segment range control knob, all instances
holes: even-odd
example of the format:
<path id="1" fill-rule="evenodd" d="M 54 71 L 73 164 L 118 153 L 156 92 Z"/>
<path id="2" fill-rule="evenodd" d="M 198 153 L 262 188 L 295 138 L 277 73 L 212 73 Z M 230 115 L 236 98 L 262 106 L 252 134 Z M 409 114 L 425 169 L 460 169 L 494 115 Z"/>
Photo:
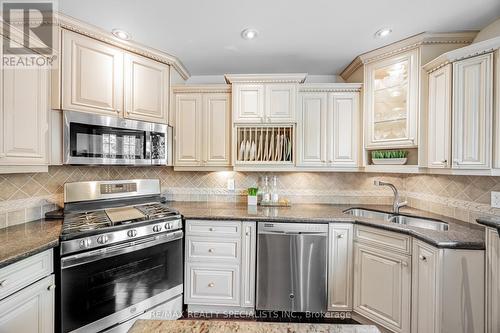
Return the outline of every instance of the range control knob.
<path id="1" fill-rule="evenodd" d="M 171 229 L 172 229 L 172 223 L 165 223 L 165 229 L 168 229 L 166 230 Z"/>
<path id="2" fill-rule="evenodd" d="M 82 239 L 80 242 L 80 247 L 82 248 L 86 248 L 90 247 L 92 243 L 91 240 L 92 239 L 87 238 L 86 239 Z"/>
<path id="3" fill-rule="evenodd" d="M 160 225 L 154 225 L 153 227 L 153 231 L 156 232 L 160 232 L 162 230 L 162 226 Z"/>
<path id="4" fill-rule="evenodd" d="M 106 244 L 109 240 L 109 239 L 108 235 L 102 235 L 97 238 L 97 242 L 100 244 Z"/>
<path id="5" fill-rule="evenodd" d="M 127 232 L 128 237 L 135 237 L 137 235 L 137 231 L 134 229 L 132 229 Z"/>

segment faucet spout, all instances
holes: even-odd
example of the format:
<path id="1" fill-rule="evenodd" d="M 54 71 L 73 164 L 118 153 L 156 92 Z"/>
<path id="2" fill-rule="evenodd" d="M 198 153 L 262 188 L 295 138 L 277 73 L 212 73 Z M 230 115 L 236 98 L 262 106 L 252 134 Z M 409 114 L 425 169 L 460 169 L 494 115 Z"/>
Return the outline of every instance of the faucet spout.
<path id="1" fill-rule="evenodd" d="M 374 180 L 374 185 L 377 186 L 386 186 L 390 188 L 393 192 L 394 196 L 393 203 L 393 213 L 395 214 L 399 214 L 399 212 L 400 208 L 406 206 L 407 202 L 406 201 L 402 202 L 400 202 L 400 198 L 399 193 L 395 185 L 394 185 L 390 183 L 378 180 Z"/>

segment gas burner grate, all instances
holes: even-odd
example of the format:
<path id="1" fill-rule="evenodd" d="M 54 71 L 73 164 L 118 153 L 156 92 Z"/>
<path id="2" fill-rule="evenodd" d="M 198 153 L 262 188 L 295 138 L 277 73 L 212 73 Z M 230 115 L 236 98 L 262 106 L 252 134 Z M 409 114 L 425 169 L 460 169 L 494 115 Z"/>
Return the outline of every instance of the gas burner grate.
<path id="1" fill-rule="evenodd" d="M 93 212 L 87 212 L 75 214 L 69 214 L 65 217 L 63 227 L 63 233 L 67 233 L 93 230 L 107 227 L 111 225 L 110 221 L 106 214 L 102 211 L 97 211 Z"/>
<path id="2" fill-rule="evenodd" d="M 138 209 L 142 212 L 142 213 L 146 215 L 148 219 L 157 219 L 175 215 L 178 213 L 176 212 L 171 210 L 167 207 L 161 204 L 157 203 L 149 203 L 151 204 L 147 204 L 136 206 L 134 207 Z"/>

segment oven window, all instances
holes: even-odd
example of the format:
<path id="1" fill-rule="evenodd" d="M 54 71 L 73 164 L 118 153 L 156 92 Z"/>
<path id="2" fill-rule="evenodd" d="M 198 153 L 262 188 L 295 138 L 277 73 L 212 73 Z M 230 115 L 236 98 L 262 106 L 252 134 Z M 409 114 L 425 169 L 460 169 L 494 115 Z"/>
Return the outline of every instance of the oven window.
<path id="1" fill-rule="evenodd" d="M 104 158 L 123 159 L 145 159 L 145 142 L 146 134 L 144 131 L 132 130 L 76 123 L 70 123 L 70 153 L 72 157 Z"/>
<path id="2" fill-rule="evenodd" d="M 169 289 L 182 284 L 183 271 L 182 266 L 182 239 L 162 244 L 80 265 L 62 269 L 61 282 L 61 300 L 62 324 L 63 332 L 68 332 L 84 326 L 95 321 L 138 303 Z"/>

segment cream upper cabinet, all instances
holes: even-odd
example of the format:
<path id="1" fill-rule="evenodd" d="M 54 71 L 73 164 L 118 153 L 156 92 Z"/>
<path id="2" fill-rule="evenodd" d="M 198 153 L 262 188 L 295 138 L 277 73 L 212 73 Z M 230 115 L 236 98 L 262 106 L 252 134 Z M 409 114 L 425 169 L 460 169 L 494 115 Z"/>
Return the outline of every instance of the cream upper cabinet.
<path id="1" fill-rule="evenodd" d="M 175 166 L 201 166 L 202 164 L 202 105 L 202 94 L 177 94 L 175 97 L 176 111 L 174 132 L 175 134 Z"/>
<path id="2" fill-rule="evenodd" d="M 147 58 L 130 54 L 125 54 L 124 61 L 125 109 L 125 117 L 132 119 L 163 123 L 168 123 L 168 107 L 169 85 L 169 66 Z"/>
<path id="3" fill-rule="evenodd" d="M 231 165 L 230 150 L 231 152 L 231 128 L 230 99 L 230 94 L 224 93 L 209 93 L 203 95 L 203 123 L 205 127 L 204 144 L 204 158 L 203 162 L 207 165 L 218 166 L 227 166 Z"/>
<path id="4" fill-rule="evenodd" d="M 492 62 L 494 56 L 490 53 L 455 62 L 453 66 L 453 162 L 452 167 L 459 169 L 491 169 L 492 144 L 493 78 Z"/>
<path id="5" fill-rule="evenodd" d="M 0 99 L 2 105 L 0 112 L 0 166 L 35 166 L 46 165 L 48 161 L 49 117 L 49 69 L 41 68 L 26 69 L 16 68 L 1 68 Z"/>
<path id="6" fill-rule="evenodd" d="M 174 128 L 175 136 L 175 167 L 182 167 L 178 170 L 186 170 L 186 167 L 202 168 L 222 168 L 231 166 L 231 106 L 231 96 L 228 89 L 207 88 L 187 87 L 179 87 L 180 93 L 174 89 L 175 103 L 175 124 Z"/>
<path id="7" fill-rule="evenodd" d="M 264 122 L 264 85 L 260 84 L 233 84 L 233 106 L 234 122 L 247 123 L 259 123 Z"/>
<path id="8" fill-rule="evenodd" d="M 429 102 L 428 109 L 428 168 L 445 168 L 451 166 L 451 140 L 452 102 L 452 65 L 449 64 L 430 73 L 428 87 L 429 91 L 428 98 Z"/>
<path id="9" fill-rule="evenodd" d="M 296 84 L 267 84 L 265 87 L 265 122 L 295 122 L 296 95 Z"/>
<path id="10" fill-rule="evenodd" d="M 297 166 L 323 166 L 326 161 L 326 146 L 327 142 L 326 138 L 327 112 L 328 103 L 327 94 L 323 93 L 302 93 L 300 96 L 300 109 L 298 113 L 298 144 L 297 149 L 298 153 Z"/>
<path id="11" fill-rule="evenodd" d="M 328 142 L 327 159 L 329 164 L 336 167 L 358 167 L 359 135 L 359 108 L 358 93 L 329 93 L 328 121 L 327 126 L 327 138 Z"/>
<path id="12" fill-rule="evenodd" d="M 499 290 L 500 282 L 500 236 L 497 230 L 493 228 L 486 228 L 486 332 L 500 332 L 500 288 Z"/>
<path id="13" fill-rule="evenodd" d="M 62 41 L 62 109 L 105 114 L 118 116 L 123 114 L 123 61 L 124 53 L 119 49 L 79 34 L 64 30 Z"/>
<path id="14" fill-rule="evenodd" d="M 419 53 L 417 49 L 399 55 L 368 63 L 365 67 L 365 148 L 381 148 L 414 147 L 418 146 L 418 140 L 417 136 L 418 130 L 419 94 Z"/>
<path id="15" fill-rule="evenodd" d="M 353 224 L 341 224 L 333 223 L 329 225 L 329 245 L 328 268 L 328 311 L 351 311 L 352 307 L 353 255 Z"/>

